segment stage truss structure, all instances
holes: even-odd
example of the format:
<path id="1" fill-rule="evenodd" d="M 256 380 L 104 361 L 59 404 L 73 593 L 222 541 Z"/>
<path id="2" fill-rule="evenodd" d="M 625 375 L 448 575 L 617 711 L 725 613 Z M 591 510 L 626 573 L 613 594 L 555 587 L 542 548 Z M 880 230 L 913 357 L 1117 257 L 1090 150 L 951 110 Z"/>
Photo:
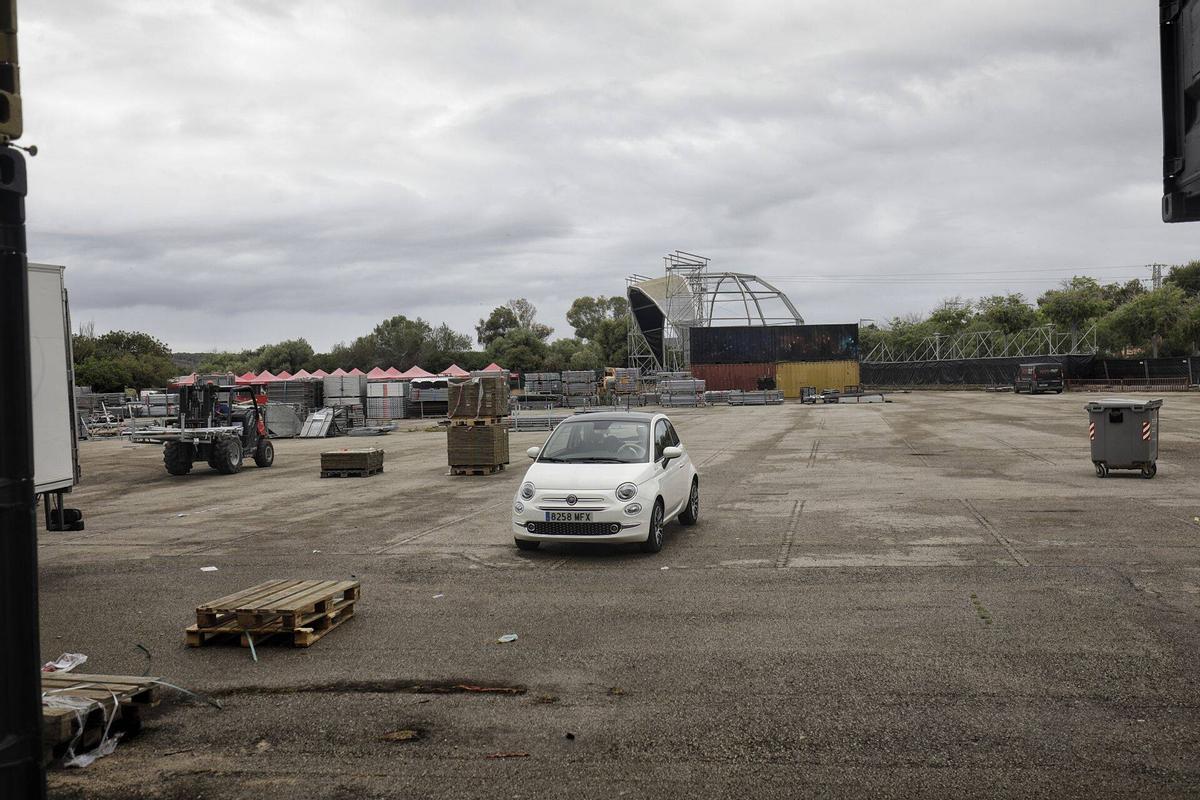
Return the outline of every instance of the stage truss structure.
<path id="1" fill-rule="evenodd" d="M 954 335 L 933 335 L 925 338 L 910 348 L 901 348 L 885 341 L 875 344 L 863 359 L 864 364 L 888 364 L 1006 358 L 1029 358 L 1094 354 L 1098 352 L 1096 326 L 1093 324 L 1081 333 L 1063 332 L 1051 325 L 1026 329 L 1010 334 L 996 330 L 967 332 Z"/>
<path id="2" fill-rule="evenodd" d="M 629 300 L 632 316 L 628 337 L 629 365 L 640 369 L 644 373 L 685 371 L 690 363 L 688 333 L 690 328 L 735 325 L 802 325 L 804 320 L 785 293 L 757 275 L 739 272 L 713 271 L 709 268 L 711 258 L 677 250 L 664 256 L 665 276 L 657 279 L 634 273 L 626 279 L 626 295 Z"/>

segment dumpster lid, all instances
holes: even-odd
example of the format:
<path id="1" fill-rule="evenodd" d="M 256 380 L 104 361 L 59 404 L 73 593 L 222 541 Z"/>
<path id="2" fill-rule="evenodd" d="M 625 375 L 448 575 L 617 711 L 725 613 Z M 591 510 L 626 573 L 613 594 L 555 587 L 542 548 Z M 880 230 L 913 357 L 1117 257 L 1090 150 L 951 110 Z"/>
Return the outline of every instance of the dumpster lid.
<path id="1" fill-rule="evenodd" d="M 1091 401 L 1084 406 L 1088 411 L 1114 408 L 1140 410 L 1146 408 L 1159 408 L 1163 402 L 1161 398 L 1150 399 L 1110 397 Z"/>

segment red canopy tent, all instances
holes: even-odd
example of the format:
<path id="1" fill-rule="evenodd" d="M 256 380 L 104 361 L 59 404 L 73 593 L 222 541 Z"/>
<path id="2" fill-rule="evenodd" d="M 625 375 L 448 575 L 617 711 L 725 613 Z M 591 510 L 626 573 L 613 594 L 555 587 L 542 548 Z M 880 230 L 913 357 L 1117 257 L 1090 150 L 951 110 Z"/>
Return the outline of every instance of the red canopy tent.
<path id="1" fill-rule="evenodd" d="M 452 377 L 469 377 L 470 373 L 454 364 L 452 364 L 440 373 L 439 376 Z"/>
<path id="2" fill-rule="evenodd" d="M 406 379 L 435 377 L 434 375 L 418 366 L 414 366 L 398 375 L 399 379 Z"/>
<path id="3" fill-rule="evenodd" d="M 265 383 L 277 381 L 279 379 L 267 370 L 265 370 L 257 376 L 252 382 L 255 383 Z"/>
<path id="4" fill-rule="evenodd" d="M 298 379 L 306 379 L 314 377 L 314 375 L 306 370 L 302 369 L 290 377 L 295 380 Z"/>
<path id="5" fill-rule="evenodd" d="M 368 380 L 384 379 L 389 377 L 388 373 L 380 367 L 373 367 L 367 374 Z"/>
<path id="6" fill-rule="evenodd" d="M 318 369 L 312 373 L 311 372 L 312 377 L 321 378 L 328 377 L 330 373 L 328 373 L 322 369 Z"/>
<path id="7" fill-rule="evenodd" d="M 505 372 L 507 371 L 494 362 L 492 362 L 481 371 L 488 372 Z"/>
<path id="8" fill-rule="evenodd" d="M 283 370 L 274 377 L 279 380 L 288 380 L 293 377 L 291 373 L 286 370 Z"/>
<path id="9" fill-rule="evenodd" d="M 402 376 L 402 374 L 396 367 L 390 367 L 385 371 L 385 375 L 389 378 L 398 378 Z"/>
<path id="10" fill-rule="evenodd" d="M 348 376 L 362 376 L 366 374 L 356 367 L 347 373 L 345 374 Z"/>
<path id="11" fill-rule="evenodd" d="M 235 380 L 235 384 L 244 385 L 253 383 L 256 377 L 254 373 L 249 371 L 239 376 Z"/>
<path id="12" fill-rule="evenodd" d="M 327 375 L 329 376 L 336 377 L 340 377 L 348 375 L 346 371 L 339 367 L 332 372 Z"/>

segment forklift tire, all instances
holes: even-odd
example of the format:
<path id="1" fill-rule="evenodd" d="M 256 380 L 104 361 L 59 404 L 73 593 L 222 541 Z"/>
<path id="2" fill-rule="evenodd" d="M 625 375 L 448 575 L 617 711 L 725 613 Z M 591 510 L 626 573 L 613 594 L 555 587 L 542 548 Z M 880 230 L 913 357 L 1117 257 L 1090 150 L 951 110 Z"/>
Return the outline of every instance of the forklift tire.
<path id="1" fill-rule="evenodd" d="M 191 471 L 194 457 L 194 449 L 192 444 L 179 442 L 167 442 L 164 446 L 164 453 L 163 458 L 165 467 L 170 475 L 186 475 Z"/>
<path id="2" fill-rule="evenodd" d="M 220 474 L 235 474 L 241 470 L 243 458 L 243 452 L 240 440 L 234 437 L 226 437 L 213 444 L 213 452 L 210 463 Z"/>
<path id="3" fill-rule="evenodd" d="M 253 458 L 257 467 L 264 468 L 272 466 L 274 458 L 274 452 L 273 445 L 268 439 L 260 439 Z"/>

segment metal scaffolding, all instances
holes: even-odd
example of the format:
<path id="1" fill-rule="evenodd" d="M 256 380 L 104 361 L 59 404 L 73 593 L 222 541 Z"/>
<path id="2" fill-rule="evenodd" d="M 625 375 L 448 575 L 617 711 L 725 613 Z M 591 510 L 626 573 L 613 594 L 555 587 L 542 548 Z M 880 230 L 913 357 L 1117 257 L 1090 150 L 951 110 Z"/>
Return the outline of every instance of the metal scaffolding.
<path id="1" fill-rule="evenodd" d="M 655 278 L 635 274 L 626 278 L 626 293 L 633 315 L 628 337 L 629 365 L 641 369 L 643 373 L 685 370 L 690 362 L 688 336 L 689 328 L 728 325 L 799 325 L 805 322 L 785 293 L 756 275 L 747 273 L 709 271 L 710 258 L 678 250 L 664 257 L 665 277 Z"/>
<path id="2" fill-rule="evenodd" d="M 863 359 L 863 363 L 884 364 L 1002 358 L 1024 358 L 1095 354 L 1098 350 L 1094 324 L 1081 333 L 1062 332 L 1050 325 L 1027 329 L 1010 334 L 995 330 L 968 332 L 955 335 L 933 335 L 925 338 L 911 348 L 901 349 L 886 341 L 876 344 Z"/>

